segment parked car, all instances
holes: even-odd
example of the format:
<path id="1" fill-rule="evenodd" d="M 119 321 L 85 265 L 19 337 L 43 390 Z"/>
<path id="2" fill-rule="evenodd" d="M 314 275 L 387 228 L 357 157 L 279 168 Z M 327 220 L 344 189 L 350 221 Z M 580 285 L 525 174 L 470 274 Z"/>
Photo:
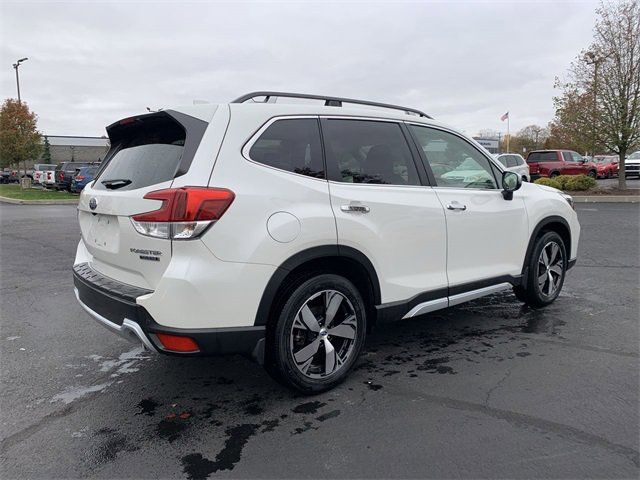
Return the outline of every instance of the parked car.
<path id="1" fill-rule="evenodd" d="M 64 190 L 71 191 L 71 183 L 78 168 L 94 165 L 94 163 L 84 162 L 64 162 L 59 164 L 58 164 L 55 170 L 55 190 Z"/>
<path id="2" fill-rule="evenodd" d="M 625 176 L 635 176 L 640 178 L 640 151 L 637 151 L 632 154 L 626 158 L 625 163 Z"/>
<path id="3" fill-rule="evenodd" d="M 540 177 L 554 177 L 560 175 L 587 175 L 593 178 L 597 178 L 597 167 L 595 163 L 586 160 L 579 154 L 573 151 L 567 150 L 541 150 L 530 152 L 527 157 L 527 162 L 529 166 L 531 178 L 535 180 Z"/>
<path id="4" fill-rule="evenodd" d="M 93 180 L 95 175 L 100 167 L 98 166 L 90 166 L 88 167 L 82 167 L 77 170 L 73 178 L 71 185 L 71 191 L 77 193 L 81 192 L 84 187 Z"/>
<path id="5" fill-rule="evenodd" d="M 75 293 L 82 307 L 102 325 L 159 353 L 183 356 L 241 353 L 263 362 L 268 371 L 283 383 L 306 394 L 327 390 L 346 378 L 361 352 L 368 329 L 380 322 L 412 317 L 508 289 L 533 308 L 547 306 L 559 296 L 567 270 L 576 263 L 580 227 L 571 197 L 555 189 L 521 181 L 521 175 L 508 171 L 472 139 L 415 109 L 331 97 L 261 92 L 241 97 L 230 104 L 189 106 L 130 117 L 107 126 L 111 146 L 99 175 L 81 192 L 77 211 L 81 234 L 73 267 Z M 254 102 L 255 97 L 297 97 L 297 104 Z M 469 183 L 463 178 L 447 175 L 461 166 L 480 180 Z M 449 172 L 435 174 L 430 163 L 450 165 Z M 303 103 L 307 98 L 324 102 Z"/>
<path id="6" fill-rule="evenodd" d="M 603 156 L 596 156 L 595 161 L 597 168 L 597 174 L 598 178 L 611 178 L 618 175 L 619 164 L 619 160 L 618 156 L 607 156 L 601 155 Z"/>
<path id="7" fill-rule="evenodd" d="M 55 188 L 55 170 L 45 170 L 47 171 L 43 171 L 43 177 L 42 175 L 41 180 L 40 184 L 46 188 Z"/>
<path id="8" fill-rule="evenodd" d="M 521 155 L 512 153 L 495 154 L 494 157 L 506 168 L 504 170 L 513 171 L 521 175 L 522 181 L 530 181 L 530 176 L 529 167 L 526 161 Z"/>
<path id="9" fill-rule="evenodd" d="M 4 170 L 0 172 L 0 183 L 5 184 L 16 183 L 20 182 L 19 181 L 16 170 L 5 169 Z"/>
<path id="10" fill-rule="evenodd" d="M 54 171 L 56 167 L 56 164 L 34 164 L 33 181 L 34 184 L 42 184 L 46 176 L 46 171 Z"/>

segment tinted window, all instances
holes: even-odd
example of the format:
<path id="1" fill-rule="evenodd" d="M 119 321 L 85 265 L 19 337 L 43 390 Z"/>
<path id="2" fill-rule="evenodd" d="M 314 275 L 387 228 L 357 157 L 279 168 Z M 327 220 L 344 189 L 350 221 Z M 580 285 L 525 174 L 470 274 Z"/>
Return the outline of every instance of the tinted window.
<path id="1" fill-rule="evenodd" d="M 99 189 L 107 189 L 107 185 L 114 186 L 121 190 L 131 190 L 159 183 L 173 179 L 178 169 L 183 152 L 186 134 L 182 126 L 168 116 L 161 115 L 149 117 L 119 126 L 115 141 L 107 155 L 107 162 L 93 187 Z"/>
<path id="2" fill-rule="evenodd" d="M 286 171 L 318 178 L 324 178 L 324 172 L 318 122 L 314 117 L 307 119 L 289 119 L 277 120 L 266 129 L 252 146 L 249 152 L 249 157 L 256 162 Z"/>
<path id="3" fill-rule="evenodd" d="M 423 150 L 436 179 L 437 186 L 462 188 L 497 188 L 494 174 L 489 160 L 469 143 L 461 138 L 448 132 L 426 127 L 411 125 L 410 127 L 415 133 L 419 144 Z"/>
<path id="4" fill-rule="evenodd" d="M 396 123 L 359 120 L 328 119 L 323 124 L 323 134 L 326 146 L 327 163 L 331 179 L 349 183 L 385 184 L 400 185 L 419 185 L 420 183 L 412 155 L 400 126 Z"/>
<path id="5" fill-rule="evenodd" d="M 574 162 L 581 162 L 585 159 L 582 156 L 575 152 L 571 152 L 571 156 L 572 156 Z"/>
<path id="6" fill-rule="evenodd" d="M 502 155 L 497 158 L 497 159 L 503 166 L 507 167 L 507 157 L 506 155 Z"/>
<path id="7" fill-rule="evenodd" d="M 507 167 L 514 167 L 518 166 L 518 157 L 514 155 L 509 155 L 507 159 Z"/>
<path id="8" fill-rule="evenodd" d="M 558 161 L 557 153 L 554 151 L 549 152 L 533 152 L 528 156 L 527 161 L 531 163 L 544 162 L 553 162 Z"/>

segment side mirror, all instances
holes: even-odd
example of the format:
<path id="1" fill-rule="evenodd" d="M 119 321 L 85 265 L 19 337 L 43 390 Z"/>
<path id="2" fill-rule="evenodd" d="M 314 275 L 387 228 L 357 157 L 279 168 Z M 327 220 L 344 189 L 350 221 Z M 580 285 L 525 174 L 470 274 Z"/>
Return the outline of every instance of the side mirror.
<path id="1" fill-rule="evenodd" d="M 502 177 L 502 189 L 503 187 L 502 195 L 505 200 L 512 200 L 513 196 L 513 192 L 519 189 L 522 185 L 522 180 L 519 174 L 509 171 L 504 171 Z"/>

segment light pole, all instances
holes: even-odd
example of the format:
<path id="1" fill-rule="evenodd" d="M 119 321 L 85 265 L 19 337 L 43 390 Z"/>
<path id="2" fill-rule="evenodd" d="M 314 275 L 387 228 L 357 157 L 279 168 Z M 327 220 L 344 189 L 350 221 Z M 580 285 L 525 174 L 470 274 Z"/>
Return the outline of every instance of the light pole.
<path id="1" fill-rule="evenodd" d="M 19 66 L 24 62 L 28 60 L 28 59 L 29 58 L 25 57 L 20 59 L 15 63 L 13 65 L 14 70 L 15 68 L 18 99 L 19 103 L 21 103 L 20 89 L 19 80 Z"/>
<path id="2" fill-rule="evenodd" d="M 591 152 L 592 158 L 595 158 L 595 152 L 597 140 L 597 124 L 597 92 L 598 68 L 600 63 L 608 57 L 604 55 L 597 56 L 595 52 L 590 51 L 585 54 L 586 59 L 585 60 L 588 65 L 594 65 L 593 92 L 592 119 L 592 139 Z"/>

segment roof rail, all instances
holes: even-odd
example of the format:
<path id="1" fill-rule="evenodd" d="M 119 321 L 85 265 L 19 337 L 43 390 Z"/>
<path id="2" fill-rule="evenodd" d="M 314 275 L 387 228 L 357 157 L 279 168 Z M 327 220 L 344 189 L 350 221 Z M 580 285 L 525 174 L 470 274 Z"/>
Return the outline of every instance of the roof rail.
<path id="1" fill-rule="evenodd" d="M 343 102 L 347 103 L 372 106 L 403 111 L 408 114 L 413 114 L 430 119 L 433 118 L 421 111 L 416 109 L 390 104 L 347 98 L 318 95 L 308 94 L 301 94 L 286 92 L 264 91 L 259 91 L 246 94 L 232 101 L 231 103 L 244 103 L 257 97 L 266 97 L 262 103 L 267 103 L 271 97 L 276 97 L 297 98 L 302 99 L 325 100 L 325 106 L 330 106 L 341 107 Z"/>

